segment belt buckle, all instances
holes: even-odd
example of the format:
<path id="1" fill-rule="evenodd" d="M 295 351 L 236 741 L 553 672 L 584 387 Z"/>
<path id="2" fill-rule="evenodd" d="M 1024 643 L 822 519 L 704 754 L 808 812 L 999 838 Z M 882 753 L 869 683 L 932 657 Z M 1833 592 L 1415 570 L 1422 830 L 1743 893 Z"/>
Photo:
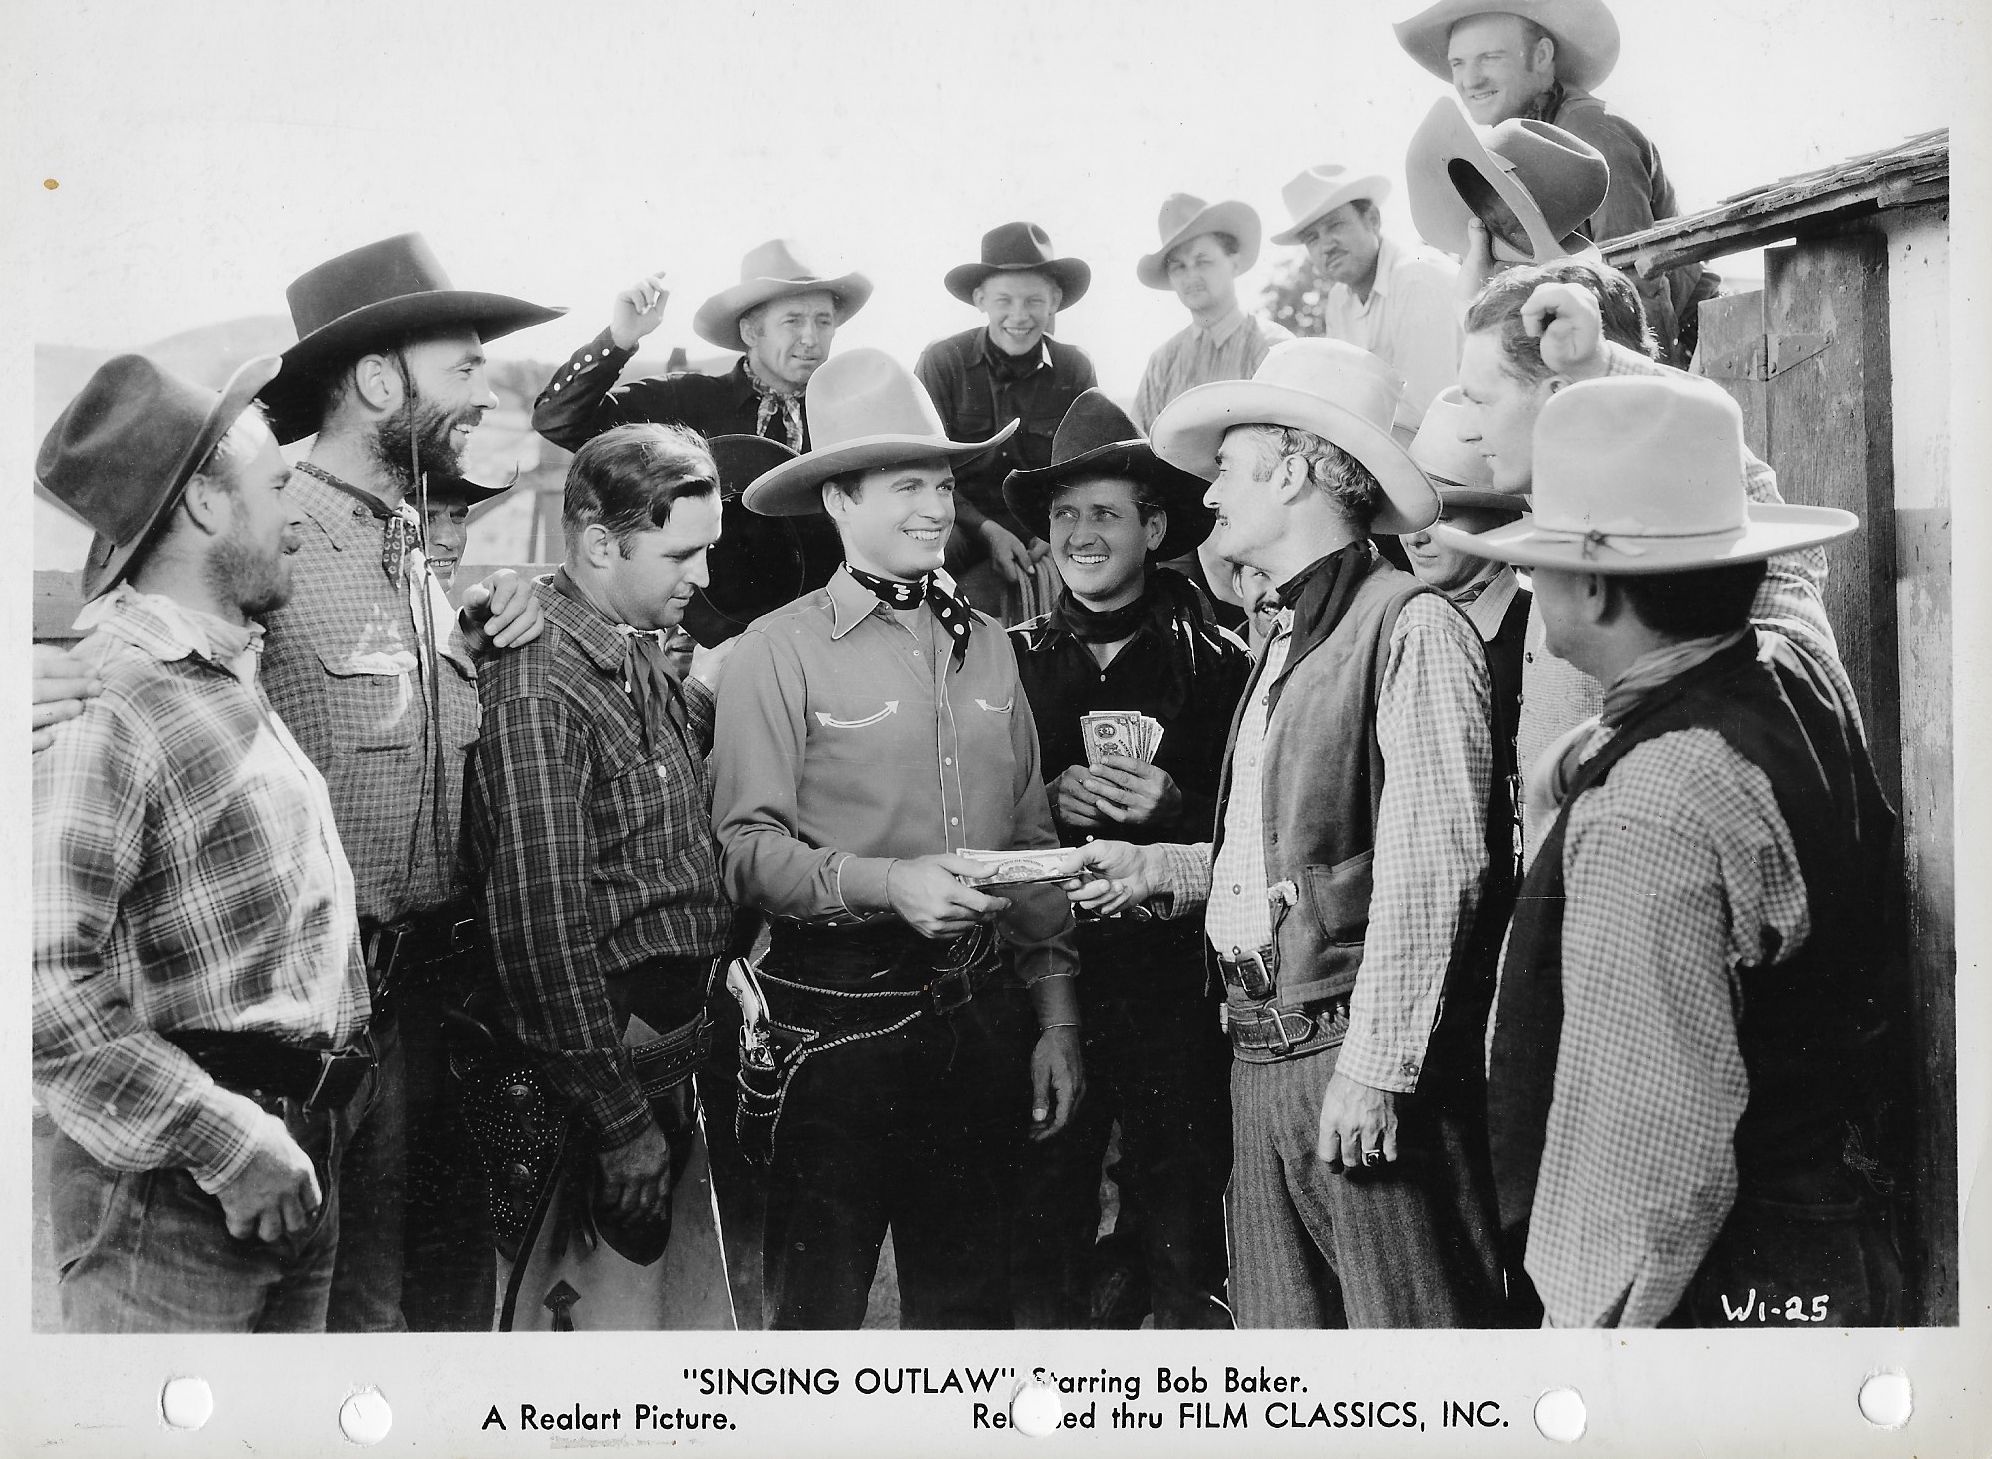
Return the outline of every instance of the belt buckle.
<path id="1" fill-rule="evenodd" d="M 1220 957 L 1220 963 L 1236 970 L 1239 988 L 1250 998 L 1261 999 L 1272 997 L 1276 980 L 1261 951 L 1254 950 L 1235 957 Z"/>
<path id="2" fill-rule="evenodd" d="M 317 1080 L 303 1103 L 307 1111 L 337 1111 L 349 1103 L 373 1065 L 373 1060 L 365 1054 L 351 1051 L 321 1051 L 318 1055 L 320 1066 Z"/>
<path id="3" fill-rule="evenodd" d="M 937 1014 L 944 1014 L 964 1005 L 972 1000 L 973 988 L 969 973 L 965 969 L 943 972 L 931 980 L 925 990 L 931 1011 Z"/>

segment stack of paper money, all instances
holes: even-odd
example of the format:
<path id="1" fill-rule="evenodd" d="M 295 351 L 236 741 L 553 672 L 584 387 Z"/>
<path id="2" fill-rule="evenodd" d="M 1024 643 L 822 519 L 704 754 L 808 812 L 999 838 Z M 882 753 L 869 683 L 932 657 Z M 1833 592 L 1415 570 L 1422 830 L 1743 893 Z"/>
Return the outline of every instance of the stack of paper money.
<path id="1" fill-rule="evenodd" d="M 1089 767 L 1096 765 L 1106 756 L 1118 755 L 1151 764 L 1161 741 L 1163 728 L 1159 721 L 1138 711 L 1103 711 L 1084 714 L 1081 719 L 1082 737 Z"/>
<path id="2" fill-rule="evenodd" d="M 984 888 L 1064 879 L 1072 874 L 1070 867 L 1075 853 L 1062 848 L 1024 849 L 998 851 L 957 848 L 953 854 L 984 864 L 988 869 L 985 874 L 962 878 L 967 885 Z"/>

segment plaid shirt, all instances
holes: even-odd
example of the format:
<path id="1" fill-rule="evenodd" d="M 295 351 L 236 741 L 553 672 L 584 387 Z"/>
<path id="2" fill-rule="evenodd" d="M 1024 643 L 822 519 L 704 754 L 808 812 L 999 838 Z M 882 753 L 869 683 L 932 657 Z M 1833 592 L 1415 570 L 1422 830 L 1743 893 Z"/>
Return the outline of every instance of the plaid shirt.
<path id="1" fill-rule="evenodd" d="M 703 755 L 712 742 L 713 700 L 703 684 L 688 680 L 684 692 L 697 754 L 668 732 L 656 736 L 654 760 L 646 756 L 626 672 L 625 630 L 541 580 L 535 587 L 547 622 L 541 638 L 490 660 L 479 683 L 485 710 L 484 734 L 472 757 L 463 829 L 467 867 L 492 942 L 509 1025 L 538 1054 L 557 1089 L 575 1101 L 604 1149 L 632 1140 L 650 1120 L 609 998 L 608 980 L 664 956 L 716 957 L 723 952 L 733 913 L 722 888 L 709 814 L 710 787 Z M 697 1014 L 705 989 L 681 989 L 686 1020 Z"/>
<path id="2" fill-rule="evenodd" d="M 342 1047 L 357 1037 L 370 1012 L 355 923 L 352 878 L 335 831 L 325 785 L 255 685 L 253 636 L 129 587 L 85 612 L 96 628 L 75 652 L 101 676 L 105 689 L 33 759 L 32 865 L 34 1082 L 57 1125 L 96 1159 L 119 1170 L 186 1169 L 210 1193 L 223 1187 L 283 1132 L 251 1100 L 222 1088 L 158 1031 L 184 1029 L 260 1032 L 301 1046 Z"/>
<path id="3" fill-rule="evenodd" d="M 301 550 L 293 556 L 293 597 L 269 617 L 263 676 L 269 698 L 327 781 L 341 837 L 352 856 L 360 916 L 378 924 L 437 907 L 460 893 L 455 854 L 465 754 L 478 736 L 479 710 L 473 663 L 443 596 L 417 553 L 409 556 L 409 584 L 399 584 L 382 569 L 385 524 L 366 505 L 301 471 L 284 490 L 304 519 Z M 426 689 L 415 604 L 426 600 L 439 639 L 438 680 L 443 757 L 442 801 L 439 815 Z"/>
<path id="4" fill-rule="evenodd" d="M 1750 1093 L 1737 1033 L 1738 965 L 1762 961 L 1767 947 L 1783 962 L 1800 950 L 1811 928 L 1798 856 L 1766 776 L 1712 730 L 1694 729 L 1661 736 L 1636 748 L 1572 805 L 1564 848 L 1563 1021 L 1555 1083 L 1525 1262 L 1555 1326 L 1652 1325 L 1673 1311 L 1729 1213 L 1738 1185 L 1732 1138 Z"/>
<path id="5" fill-rule="evenodd" d="M 1378 689 L 1376 733 L 1387 771 L 1376 819 L 1370 918 L 1338 1070 L 1373 1088 L 1404 1093 L 1415 1088 L 1453 954 L 1475 913 L 1488 864 L 1483 822 L 1492 770 L 1489 681 L 1476 630 L 1442 595 L 1423 594 L 1406 601 L 1393 631 Z M 1260 760 L 1267 721 L 1262 696 L 1245 702 L 1234 749 L 1225 841 L 1217 868 L 1223 896 L 1213 898 L 1209 845 L 1163 848 L 1164 890 L 1180 913 L 1207 902 L 1206 935 L 1217 950 L 1260 947 L 1271 940 L 1264 855 Z M 1258 682 L 1269 685 L 1285 663 L 1290 609 L 1265 648 L 1268 663 Z"/>

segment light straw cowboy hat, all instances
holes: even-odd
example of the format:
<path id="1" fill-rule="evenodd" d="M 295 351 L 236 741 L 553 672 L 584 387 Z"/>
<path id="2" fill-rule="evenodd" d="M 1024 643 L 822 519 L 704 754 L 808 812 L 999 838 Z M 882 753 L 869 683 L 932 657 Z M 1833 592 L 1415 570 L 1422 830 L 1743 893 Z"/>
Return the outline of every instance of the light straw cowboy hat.
<path id="1" fill-rule="evenodd" d="M 740 283 L 723 289 L 703 302 L 694 315 L 693 328 L 697 336 L 722 349 L 743 351 L 747 348 L 738 328 L 741 315 L 774 300 L 812 292 L 826 292 L 832 296 L 837 324 L 841 325 L 867 303 L 874 287 L 865 275 L 852 271 L 830 277 L 803 259 L 799 245 L 793 240 L 777 238 L 756 246 L 743 256 Z"/>
<path id="2" fill-rule="evenodd" d="M 1436 488 L 1443 508 L 1478 508 L 1500 510 L 1519 515 L 1529 509 L 1526 494 L 1500 491 L 1494 488 L 1491 468 L 1479 450 L 1462 439 L 1461 432 L 1468 407 L 1460 387 L 1452 386 L 1433 399 L 1407 452 Z"/>
<path id="3" fill-rule="evenodd" d="M 1282 245 L 1296 244 L 1307 227 L 1333 210 L 1352 202 L 1367 199 L 1378 204 L 1390 193 L 1390 181 L 1380 173 L 1358 174 L 1339 164 L 1323 164 L 1305 169 L 1283 186 L 1282 199 L 1291 219 L 1288 228 L 1272 235 L 1272 242 Z"/>
<path id="4" fill-rule="evenodd" d="M 1150 432 L 1157 456 L 1208 481 L 1216 477 L 1216 452 L 1226 431 L 1238 425 L 1260 424 L 1284 426 L 1311 432 L 1344 450 L 1372 473 L 1386 498 L 1370 528 L 1375 535 L 1416 532 L 1434 522 L 1440 509 L 1436 490 L 1391 433 L 1402 389 L 1396 374 L 1376 355 L 1341 341 L 1309 338 L 1276 343 L 1250 380 L 1213 382 L 1189 389 L 1166 405 Z"/>
<path id="5" fill-rule="evenodd" d="M 1836 539 L 1857 530 L 1858 517 L 1835 508 L 1749 503 L 1745 487 L 1742 424 L 1739 408 L 1719 386 L 1682 375 L 1662 377 L 1615 377 L 1575 383 L 1553 396 L 1537 417 L 1533 449 L 1532 514 L 1479 536 L 1442 525 L 1433 528 L 1434 538 L 1461 552 L 1518 565 L 1614 575 L 1666 573 L 1752 562 Z"/>
<path id="6" fill-rule="evenodd" d="M 1056 257 L 1047 231 L 1035 223 L 1020 221 L 1000 225 L 982 236 L 980 260 L 956 266 L 945 275 L 944 284 L 950 294 L 966 303 L 972 303 L 975 290 L 993 275 L 1003 272 L 1026 271 L 1038 273 L 1053 281 L 1060 291 L 1060 310 L 1070 308 L 1087 292 L 1091 277 L 1090 265 L 1075 257 Z"/>
<path id="7" fill-rule="evenodd" d="M 1171 251 L 1187 241 L 1206 234 L 1226 234 L 1237 240 L 1237 269 L 1240 274 L 1252 267 L 1260 253 L 1261 225 L 1256 211 L 1242 201 L 1230 200 L 1212 204 L 1190 194 L 1175 193 L 1162 203 L 1157 222 L 1160 243 L 1155 251 L 1138 259 L 1136 271 L 1140 283 L 1157 290 L 1170 288 L 1166 261 Z"/>
<path id="8" fill-rule="evenodd" d="M 1579 230 L 1604 203 L 1610 180 L 1609 165 L 1598 149 L 1563 129 L 1533 119 L 1513 119 L 1489 128 L 1477 127 L 1455 96 L 1440 97 L 1413 137 L 1406 158 L 1407 198 L 1412 220 L 1422 238 L 1437 249 L 1464 257 L 1469 220 L 1481 212 L 1490 191 L 1514 213 L 1526 232 L 1530 253 L 1525 262 L 1542 264 L 1591 249 L 1591 240 Z"/>
<path id="9" fill-rule="evenodd" d="M 966 444 L 950 440 L 925 388 L 909 371 L 881 349 L 861 348 L 834 354 L 815 371 L 805 388 L 804 405 L 812 450 L 765 471 L 746 488 L 742 499 L 749 510 L 771 516 L 797 516 L 822 511 L 820 486 L 832 477 L 855 471 L 936 458 L 963 459 L 980 455 L 1006 440 L 1020 425 L 1014 419 L 986 441 Z"/>
<path id="10" fill-rule="evenodd" d="M 282 371 L 260 391 L 278 442 L 287 444 L 317 432 L 327 373 L 372 351 L 392 348 L 413 334 L 469 326 L 483 342 L 562 316 L 566 309 L 537 305 L 505 295 L 454 289 L 429 243 L 418 233 L 405 233 L 360 247 L 312 268 L 293 281 L 285 292 L 299 341 L 282 353 Z"/>
<path id="11" fill-rule="evenodd" d="M 1393 26 L 1401 47 L 1423 68 L 1450 84 L 1448 45 L 1451 28 L 1461 20 L 1487 13 L 1512 14 L 1534 22 L 1550 34 L 1556 46 L 1555 74 L 1563 84 L 1590 92 L 1610 75 L 1619 57 L 1620 39 L 1617 23 L 1602 0 L 1459 0 L 1441 0 Z"/>
<path id="12" fill-rule="evenodd" d="M 1167 513 L 1167 530 L 1152 555 L 1162 561 L 1186 554 L 1209 535 L 1217 514 L 1202 504 L 1205 480 L 1160 460 L 1129 417 L 1102 390 L 1092 387 L 1076 398 L 1055 430 L 1049 466 L 1031 470 L 1012 470 L 1003 481 L 1003 499 L 1038 539 L 1050 539 L 1049 507 L 1057 489 L 1084 479 L 1112 478 L 1149 486 Z"/>

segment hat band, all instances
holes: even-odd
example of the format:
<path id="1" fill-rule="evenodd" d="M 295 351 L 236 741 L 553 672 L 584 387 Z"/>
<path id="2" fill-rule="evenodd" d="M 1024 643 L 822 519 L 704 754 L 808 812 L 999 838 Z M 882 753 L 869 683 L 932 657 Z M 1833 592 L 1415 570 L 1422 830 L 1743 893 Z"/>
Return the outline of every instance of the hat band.
<path id="1" fill-rule="evenodd" d="M 1648 548 L 1638 544 L 1659 542 L 1686 544 L 1724 542 L 1742 537 L 1748 524 L 1726 529 L 1703 532 L 1664 533 L 1650 530 L 1614 532 L 1596 528 L 1565 528 L 1546 525 L 1538 519 L 1534 523 L 1539 540 L 1582 544 L 1584 558 L 1590 561 L 1606 551 L 1633 558 L 1646 557 Z"/>

